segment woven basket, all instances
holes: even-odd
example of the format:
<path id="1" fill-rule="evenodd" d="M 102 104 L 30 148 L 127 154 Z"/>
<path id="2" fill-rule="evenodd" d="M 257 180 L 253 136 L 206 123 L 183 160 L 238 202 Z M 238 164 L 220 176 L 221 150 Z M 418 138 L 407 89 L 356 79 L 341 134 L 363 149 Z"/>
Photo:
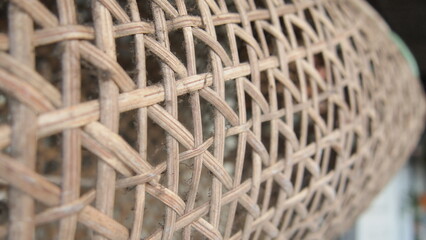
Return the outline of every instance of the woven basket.
<path id="1" fill-rule="evenodd" d="M 0 2 L 0 177 L 0 237 L 10 239 L 114 239 L 332 239 L 348 229 L 361 211 L 367 207 L 372 198 L 406 160 L 416 145 L 425 120 L 425 97 L 418 80 L 398 47 L 391 38 L 387 25 L 365 2 L 358 0 L 140 0 L 57 0 L 11 0 Z"/>

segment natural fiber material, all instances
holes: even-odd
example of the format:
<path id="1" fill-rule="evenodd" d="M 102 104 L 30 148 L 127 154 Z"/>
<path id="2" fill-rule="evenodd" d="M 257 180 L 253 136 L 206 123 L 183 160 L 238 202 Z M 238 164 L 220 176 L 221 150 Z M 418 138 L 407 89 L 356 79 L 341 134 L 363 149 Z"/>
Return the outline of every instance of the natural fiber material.
<path id="1" fill-rule="evenodd" d="M 0 155 L 1 198 L 0 235 L 9 239 L 115 239 L 274 239 L 331 239 L 346 230 L 373 197 L 410 155 L 423 128 L 425 112 L 425 98 L 420 85 L 397 46 L 392 42 L 389 29 L 375 12 L 361 0 L 174 0 L 92 0 L 37 1 L 10 0 L 0 3 L 0 85 L 1 92 L 0 143 L 3 151 Z"/>

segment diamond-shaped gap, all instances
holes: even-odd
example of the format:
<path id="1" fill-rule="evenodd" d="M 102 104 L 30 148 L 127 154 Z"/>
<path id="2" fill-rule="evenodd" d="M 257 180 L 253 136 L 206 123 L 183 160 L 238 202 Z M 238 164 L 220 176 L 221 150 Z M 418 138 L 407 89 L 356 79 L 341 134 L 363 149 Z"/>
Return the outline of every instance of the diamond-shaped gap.
<path id="1" fill-rule="evenodd" d="M 42 77 L 53 85 L 56 89 L 61 90 L 62 88 L 62 82 L 61 65 L 62 59 L 61 59 L 63 51 L 63 46 L 60 44 L 49 44 L 47 45 L 39 46 L 35 48 L 36 64 L 36 70 Z"/>
<path id="2" fill-rule="evenodd" d="M 214 136 L 214 119 L 216 115 L 216 108 L 206 100 L 204 98 L 200 97 L 200 106 L 202 114 L 201 118 L 202 118 L 203 138 L 203 142 Z M 212 149 L 213 144 L 212 146 L 208 149 Z"/>
<path id="3" fill-rule="evenodd" d="M 329 81 L 329 79 L 327 79 L 326 66 L 326 59 L 324 58 L 324 54 L 321 52 L 320 52 L 314 55 L 314 64 L 315 68 L 321 77 L 322 79 L 325 83 Z"/>
<path id="4" fill-rule="evenodd" d="M 301 101 L 296 99 L 296 96 L 284 85 L 280 82 L 279 81 L 275 81 L 276 85 L 276 90 L 277 100 L 278 110 L 285 111 L 287 111 L 284 109 L 287 109 L 286 104 L 291 104 L 292 108 L 293 106 L 293 111 L 301 111 L 296 108 L 300 107 L 300 103 Z M 294 85 L 299 92 L 299 96 L 300 94 L 298 83 L 298 79 L 293 80 L 292 78 L 291 80 L 294 84 Z M 291 100 L 287 103 L 286 102 L 286 94 L 289 94 Z M 286 119 L 285 115 L 282 119 Z M 283 112 L 284 115 L 287 112 Z"/>
<path id="5" fill-rule="evenodd" d="M 355 40 L 355 37 L 353 36 L 349 36 L 348 40 L 350 44 L 350 45 L 356 54 L 357 52 L 358 54 L 358 48 L 357 44 Z"/>
<path id="6" fill-rule="evenodd" d="M 60 185 L 60 177 L 62 173 L 62 160 L 61 156 L 62 152 L 62 133 L 57 134 L 53 135 L 39 139 L 37 143 L 37 155 L 36 172 L 45 176 L 52 177 L 52 181 L 59 185 Z"/>
<path id="7" fill-rule="evenodd" d="M 349 109 L 350 110 L 354 108 L 354 107 L 351 102 L 350 95 L 351 94 L 349 88 L 348 84 L 347 86 L 346 84 L 342 89 L 343 90 L 342 92 L 343 96 L 342 97 L 345 102 L 347 105 Z"/>
<path id="8" fill-rule="evenodd" d="M 88 149 L 82 147 L 81 170 L 81 180 L 80 184 L 81 186 L 80 190 L 81 194 L 79 195 L 83 195 L 96 186 L 97 170 L 97 161 L 104 161 L 100 159 Z"/>
<path id="9" fill-rule="evenodd" d="M 333 130 L 337 130 L 340 129 L 341 126 L 340 126 L 343 120 L 342 118 L 343 114 L 342 110 L 337 106 L 334 103 L 332 108 L 333 110 L 333 114 L 332 118 L 333 124 L 332 123 L 333 129 Z"/>
<path id="10" fill-rule="evenodd" d="M 326 94 L 325 89 L 323 89 L 316 79 L 312 76 L 306 72 L 304 72 L 305 80 L 305 82 L 307 98 L 312 101 L 311 107 L 313 107 L 314 99 L 316 93 L 316 97 L 315 101 L 316 101 L 320 100 L 323 95 Z M 326 74 L 325 69 L 323 66 L 317 65 L 315 64 L 316 69 L 321 77 L 322 82 L 326 85 Z"/>
<path id="11" fill-rule="evenodd" d="M 246 110 L 244 109 L 239 109 L 238 106 L 238 92 L 236 91 L 243 91 L 243 89 L 237 89 L 236 82 L 237 80 L 235 79 L 231 79 L 233 80 L 226 81 L 225 84 L 225 100 L 227 104 L 229 105 L 236 114 L 238 116 L 239 111 L 242 110 Z"/>
<path id="12" fill-rule="evenodd" d="M 195 173 L 194 164 L 195 158 L 191 158 L 180 162 L 179 167 L 179 184 L 178 193 L 179 197 L 185 201 L 186 202 L 189 195 L 189 191 L 191 190 L 193 178 Z"/>
<path id="13" fill-rule="evenodd" d="M 336 86 L 340 85 L 340 81 L 345 78 L 341 72 L 333 62 L 326 58 L 324 58 L 325 60 L 325 71 L 326 75 L 325 79 L 326 83 L 329 83 L 335 90 Z M 341 63 L 341 64 L 343 68 L 345 67 L 343 63 Z"/>
<path id="14" fill-rule="evenodd" d="M 335 48 L 335 53 L 338 58 L 339 61 L 341 62 L 342 66 L 345 66 L 345 62 L 344 57 L 343 49 L 340 43 L 336 45 Z"/>
<path id="15" fill-rule="evenodd" d="M 236 171 L 238 162 L 237 161 L 238 144 L 238 139 L 239 139 L 238 135 L 234 135 L 226 137 L 225 142 L 224 158 L 223 165 L 226 170 L 231 177 L 234 178 Z"/>
<path id="16" fill-rule="evenodd" d="M 296 135 L 297 138 L 299 143 L 301 142 L 302 132 L 302 111 L 295 111 L 293 114 L 293 130 Z"/>
<path id="17" fill-rule="evenodd" d="M 315 23 L 315 19 L 314 19 L 310 8 L 305 8 L 303 11 L 304 16 L 306 24 L 307 22 L 308 24 L 312 29 L 315 33 L 318 33 L 317 25 Z"/>
<path id="18" fill-rule="evenodd" d="M 266 121 L 261 123 L 261 141 L 265 147 L 268 152 L 270 151 L 271 143 L 271 141 L 275 141 L 277 139 L 271 139 L 271 131 L 272 131 L 271 127 L 271 123 L 270 121 Z"/>
<path id="19" fill-rule="evenodd" d="M 242 40 L 238 37 L 236 37 L 236 43 L 238 51 L 239 62 L 242 63 L 248 63 L 248 53 L 247 44 Z"/>
<path id="20" fill-rule="evenodd" d="M 148 122 L 147 126 L 148 126 L 146 130 L 149 141 L 146 143 L 148 144 L 147 149 L 147 159 L 146 159 L 151 165 L 155 166 L 161 163 L 166 161 L 167 157 L 166 138 L 166 133 L 163 128 L 162 128 L 152 120 L 149 117 L 147 122 Z"/>
<path id="21" fill-rule="evenodd" d="M 364 93 L 367 92 L 366 86 L 367 88 L 365 81 L 366 81 L 362 72 L 360 70 L 357 75 L 357 79 L 359 83 L 360 91 L 360 92 Z"/>
<path id="22" fill-rule="evenodd" d="M 115 194 L 114 206 L 113 215 L 115 220 L 124 226 L 129 229 L 131 229 L 133 224 L 134 216 L 135 197 L 136 191 L 136 185 L 135 187 L 123 188 L 116 189 Z M 152 204 L 150 207 L 154 207 Z"/>
<path id="23" fill-rule="evenodd" d="M 277 81 L 276 82 L 276 88 L 277 104 L 278 110 L 285 109 L 285 93 L 285 89 L 284 85 Z"/>
<path id="24" fill-rule="evenodd" d="M 75 1 L 76 10 L 77 22 L 81 25 L 89 26 L 93 26 L 93 20 L 91 8 L 91 1 L 79 0 L 77 1 Z"/>
<path id="25" fill-rule="evenodd" d="M 291 24 L 292 30 L 295 36 L 296 41 L 299 48 L 303 48 L 307 46 L 307 45 L 306 41 L 311 41 L 311 40 L 306 34 L 306 39 L 304 37 L 304 31 L 300 28 L 297 26 L 293 24 Z"/>
<path id="26" fill-rule="evenodd" d="M 289 36 L 289 31 L 286 26 L 285 22 L 285 18 L 284 16 L 279 18 L 279 23 L 281 27 L 281 31 L 284 36 L 286 37 L 290 44 L 291 45 L 290 39 Z"/>
<path id="27" fill-rule="evenodd" d="M 286 145 L 288 141 L 283 134 L 279 133 L 278 136 L 278 152 L 277 156 L 278 160 L 282 160 L 286 157 L 286 153 L 287 149 L 286 150 Z M 285 121 L 284 122 L 285 124 Z"/>
<path id="28" fill-rule="evenodd" d="M 305 164 L 303 171 L 303 175 L 301 179 L 302 179 L 300 190 L 301 189 L 307 188 L 310 184 L 314 177 L 310 171 L 306 168 L 306 166 Z M 298 167 L 301 167 L 300 162 Z M 292 172 L 295 173 L 296 173 L 296 171 Z"/>
<path id="29" fill-rule="evenodd" d="M 376 76 L 376 67 L 374 62 L 371 58 L 369 61 L 369 69 L 372 75 L 372 76 Z"/>
<path id="30" fill-rule="evenodd" d="M 322 119 L 323 120 L 326 127 L 329 128 L 329 126 L 332 126 L 333 122 L 332 114 L 334 113 L 333 110 L 334 107 L 330 100 L 327 98 L 319 102 L 318 107 L 319 105 L 319 114 Z M 331 107 L 330 105 L 331 103 Z"/>
<path id="31" fill-rule="evenodd" d="M 288 73 L 289 81 L 293 82 L 294 86 L 300 91 L 301 87 L 301 85 L 299 77 L 297 65 L 295 61 L 288 63 Z"/>
<path id="32" fill-rule="evenodd" d="M 315 130 L 316 124 L 308 114 L 307 132 L 306 145 L 308 145 L 315 142 L 316 138 Z"/>
<path id="33" fill-rule="evenodd" d="M 259 89 L 262 94 L 264 98 L 265 101 L 269 103 L 270 98 L 269 93 L 270 95 L 269 88 L 270 86 L 268 77 L 266 71 L 262 71 L 260 75 L 260 85 Z"/>
<path id="34" fill-rule="evenodd" d="M 179 96 L 177 100 L 178 104 L 178 119 L 181 124 L 193 135 L 194 135 L 193 114 L 191 109 L 193 104 L 191 98 L 190 94 L 185 94 L 180 96 Z M 185 151 L 186 149 L 182 147 L 181 150 Z M 201 111 L 201 114 L 203 114 L 203 111 Z"/>
<path id="35" fill-rule="evenodd" d="M 352 91 L 353 97 L 354 111 L 356 116 L 359 116 L 362 111 L 364 110 L 362 102 L 362 94 L 359 93 L 359 91 L 353 90 Z"/>
<path id="36" fill-rule="evenodd" d="M 359 152 L 360 148 L 358 141 L 358 134 L 356 133 L 353 134 L 352 143 L 349 149 L 349 156 L 353 156 L 354 155 L 358 152 Z"/>
<path id="37" fill-rule="evenodd" d="M 81 75 L 81 86 L 85 86 L 81 88 L 81 102 L 87 102 L 85 101 L 95 100 L 99 99 L 99 82 L 98 77 L 101 72 L 94 66 L 90 63 L 83 59 L 81 59 L 81 69 L 80 67 Z"/>
<path id="38" fill-rule="evenodd" d="M 245 228 L 244 227 L 245 223 L 248 213 L 244 207 L 239 203 L 238 202 L 235 214 L 232 228 L 231 235 L 232 236 L 240 231 Z"/>
<path id="39" fill-rule="evenodd" d="M 229 57 L 230 58 L 231 58 L 231 54 L 230 45 L 228 37 L 228 32 L 226 26 L 227 25 L 217 25 L 216 27 L 215 25 L 216 38 L 217 40 L 223 48 Z"/>
<path id="40" fill-rule="evenodd" d="M 366 119 L 366 128 L 365 130 L 367 134 L 368 139 L 369 138 L 371 138 L 373 134 L 374 128 L 373 123 L 374 125 L 373 121 L 371 117 L 367 116 Z"/>
<path id="41" fill-rule="evenodd" d="M 207 204 L 211 199 L 211 191 L 212 191 L 211 187 L 214 175 L 210 170 L 206 168 L 204 164 L 203 165 L 201 171 L 201 175 L 195 199 L 194 209 L 204 204 Z"/>
<path id="42" fill-rule="evenodd" d="M 275 179 L 272 181 L 272 185 L 270 198 L 269 202 L 268 209 L 272 208 L 276 208 L 280 204 L 279 199 L 280 199 L 282 194 L 284 193 L 284 189 L 279 185 Z"/>
<path id="43" fill-rule="evenodd" d="M 170 31 L 168 34 L 170 45 L 170 50 L 180 61 L 184 66 L 187 66 L 186 51 L 186 45 L 184 36 L 183 31 L 182 29 L 176 29 L 178 30 Z"/>
<path id="44" fill-rule="evenodd" d="M 119 135 L 132 147 L 137 151 L 138 151 L 138 126 L 137 117 L 138 111 L 137 109 L 129 111 L 120 113 L 119 130 Z M 145 129 L 141 130 L 145 132 Z"/>
<path id="45" fill-rule="evenodd" d="M 144 214 L 141 235 L 141 239 L 146 239 L 151 235 L 159 228 L 163 228 L 164 225 L 166 205 L 159 200 L 148 193 L 146 193 L 145 197 L 145 201 Z"/>
<path id="46" fill-rule="evenodd" d="M 252 178 L 253 170 L 253 157 L 254 151 L 250 144 L 247 144 L 246 147 L 244 162 L 242 170 L 241 181 L 239 182 L 243 183 L 244 181 Z"/>
<path id="47" fill-rule="evenodd" d="M 145 48 L 145 55 L 146 73 L 147 85 L 162 84 L 163 80 L 163 76 L 161 68 L 161 65 L 162 61 L 154 54 L 147 48 Z M 141 1 L 144 2 L 146 1 Z"/>
<path id="48" fill-rule="evenodd" d="M 257 104 L 252 102 L 254 101 L 250 95 L 247 92 L 244 94 L 245 98 L 245 102 L 246 110 L 245 108 L 246 114 L 246 121 L 248 121 L 252 120 L 253 114 L 253 104 Z"/>
<path id="49" fill-rule="evenodd" d="M 270 56 L 278 56 L 278 47 L 276 41 L 277 40 L 275 36 L 271 35 L 268 31 L 262 31 L 262 33 L 265 37 L 266 43 L 267 48 L 268 46 L 268 51 Z M 281 47 L 285 48 L 283 43 Z M 282 50 L 284 50 L 283 48 Z"/>
<path id="50" fill-rule="evenodd" d="M 324 176 L 325 175 L 326 175 L 332 171 L 334 171 L 336 168 L 339 155 L 338 154 L 332 146 L 325 149 L 323 155 L 322 153 L 321 159 L 319 163 L 320 168 Z"/>
<path id="51" fill-rule="evenodd" d="M 119 65 L 123 68 L 130 77 L 130 78 L 134 79 L 137 73 L 135 68 L 136 64 L 135 51 L 135 41 L 133 36 L 123 36 L 125 37 L 120 37 L 115 39 L 116 47 L 116 51 L 117 61 Z"/>
<path id="52" fill-rule="evenodd" d="M 194 46 L 195 52 L 196 66 L 196 70 L 198 74 L 212 72 L 211 60 L 210 55 L 210 48 L 202 41 L 194 37 Z"/>
<path id="53" fill-rule="evenodd" d="M 230 214 L 229 211 L 231 205 L 230 204 L 226 204 L 221 206 L 221 210 L 219 222 L 219 226 L 218 228 L 219 232 L 224 233 L 227 226 L 226 224 L 227 224 L 228 215 Z"/>
<path id="54" fill-rule="evenodd" d="M 261 42 L 260 39 L 259 34 L 256 30 L 256 26 L 255 21 L 251 21 L 250 24 L 251 30 L 252 34 L 251 32 L 252 37 L 256 40 L 256 43 L 260 43 Z M 248 47 L 252 48 L 248 45 L 247 43 L 247 47 Z"/>

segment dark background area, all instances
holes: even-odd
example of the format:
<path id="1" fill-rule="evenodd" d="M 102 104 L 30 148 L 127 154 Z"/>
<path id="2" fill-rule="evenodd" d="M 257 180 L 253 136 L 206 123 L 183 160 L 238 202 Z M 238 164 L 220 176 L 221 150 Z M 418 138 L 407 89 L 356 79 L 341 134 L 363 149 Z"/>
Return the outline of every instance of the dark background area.
<path id="1" fill-rule="evenodd" d="M 426 71 L 426 0 L 368 0 L 369 3 L 382 15 L 393 31 L 394 31 L 403 39 L 410 49 L 415 57 L 419 66 L 424 89 L 425 89 Z"/>

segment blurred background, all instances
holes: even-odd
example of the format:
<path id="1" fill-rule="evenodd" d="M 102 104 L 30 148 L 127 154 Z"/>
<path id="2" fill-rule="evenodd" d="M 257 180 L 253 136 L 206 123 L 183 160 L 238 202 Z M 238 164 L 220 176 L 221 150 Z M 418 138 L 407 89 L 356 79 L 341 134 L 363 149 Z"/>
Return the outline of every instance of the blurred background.
<path id="1" fill-rule="evenodd" d="M 426 137 L 424 132 L 420 143 L 410 159 L 405 166 L 382 191 L 376 198 L 368 209 L 359 218 L 357 222 L 352 229 L 339 239 L 342 240 L 426 240 Z M 426 0 L 367 0 L 384 18 L 394 32 L 400 36 L 407 45 L 416 59 L 419 69 L 419 74 L 423 84 L 424 90 L 426 85 Z"/>

